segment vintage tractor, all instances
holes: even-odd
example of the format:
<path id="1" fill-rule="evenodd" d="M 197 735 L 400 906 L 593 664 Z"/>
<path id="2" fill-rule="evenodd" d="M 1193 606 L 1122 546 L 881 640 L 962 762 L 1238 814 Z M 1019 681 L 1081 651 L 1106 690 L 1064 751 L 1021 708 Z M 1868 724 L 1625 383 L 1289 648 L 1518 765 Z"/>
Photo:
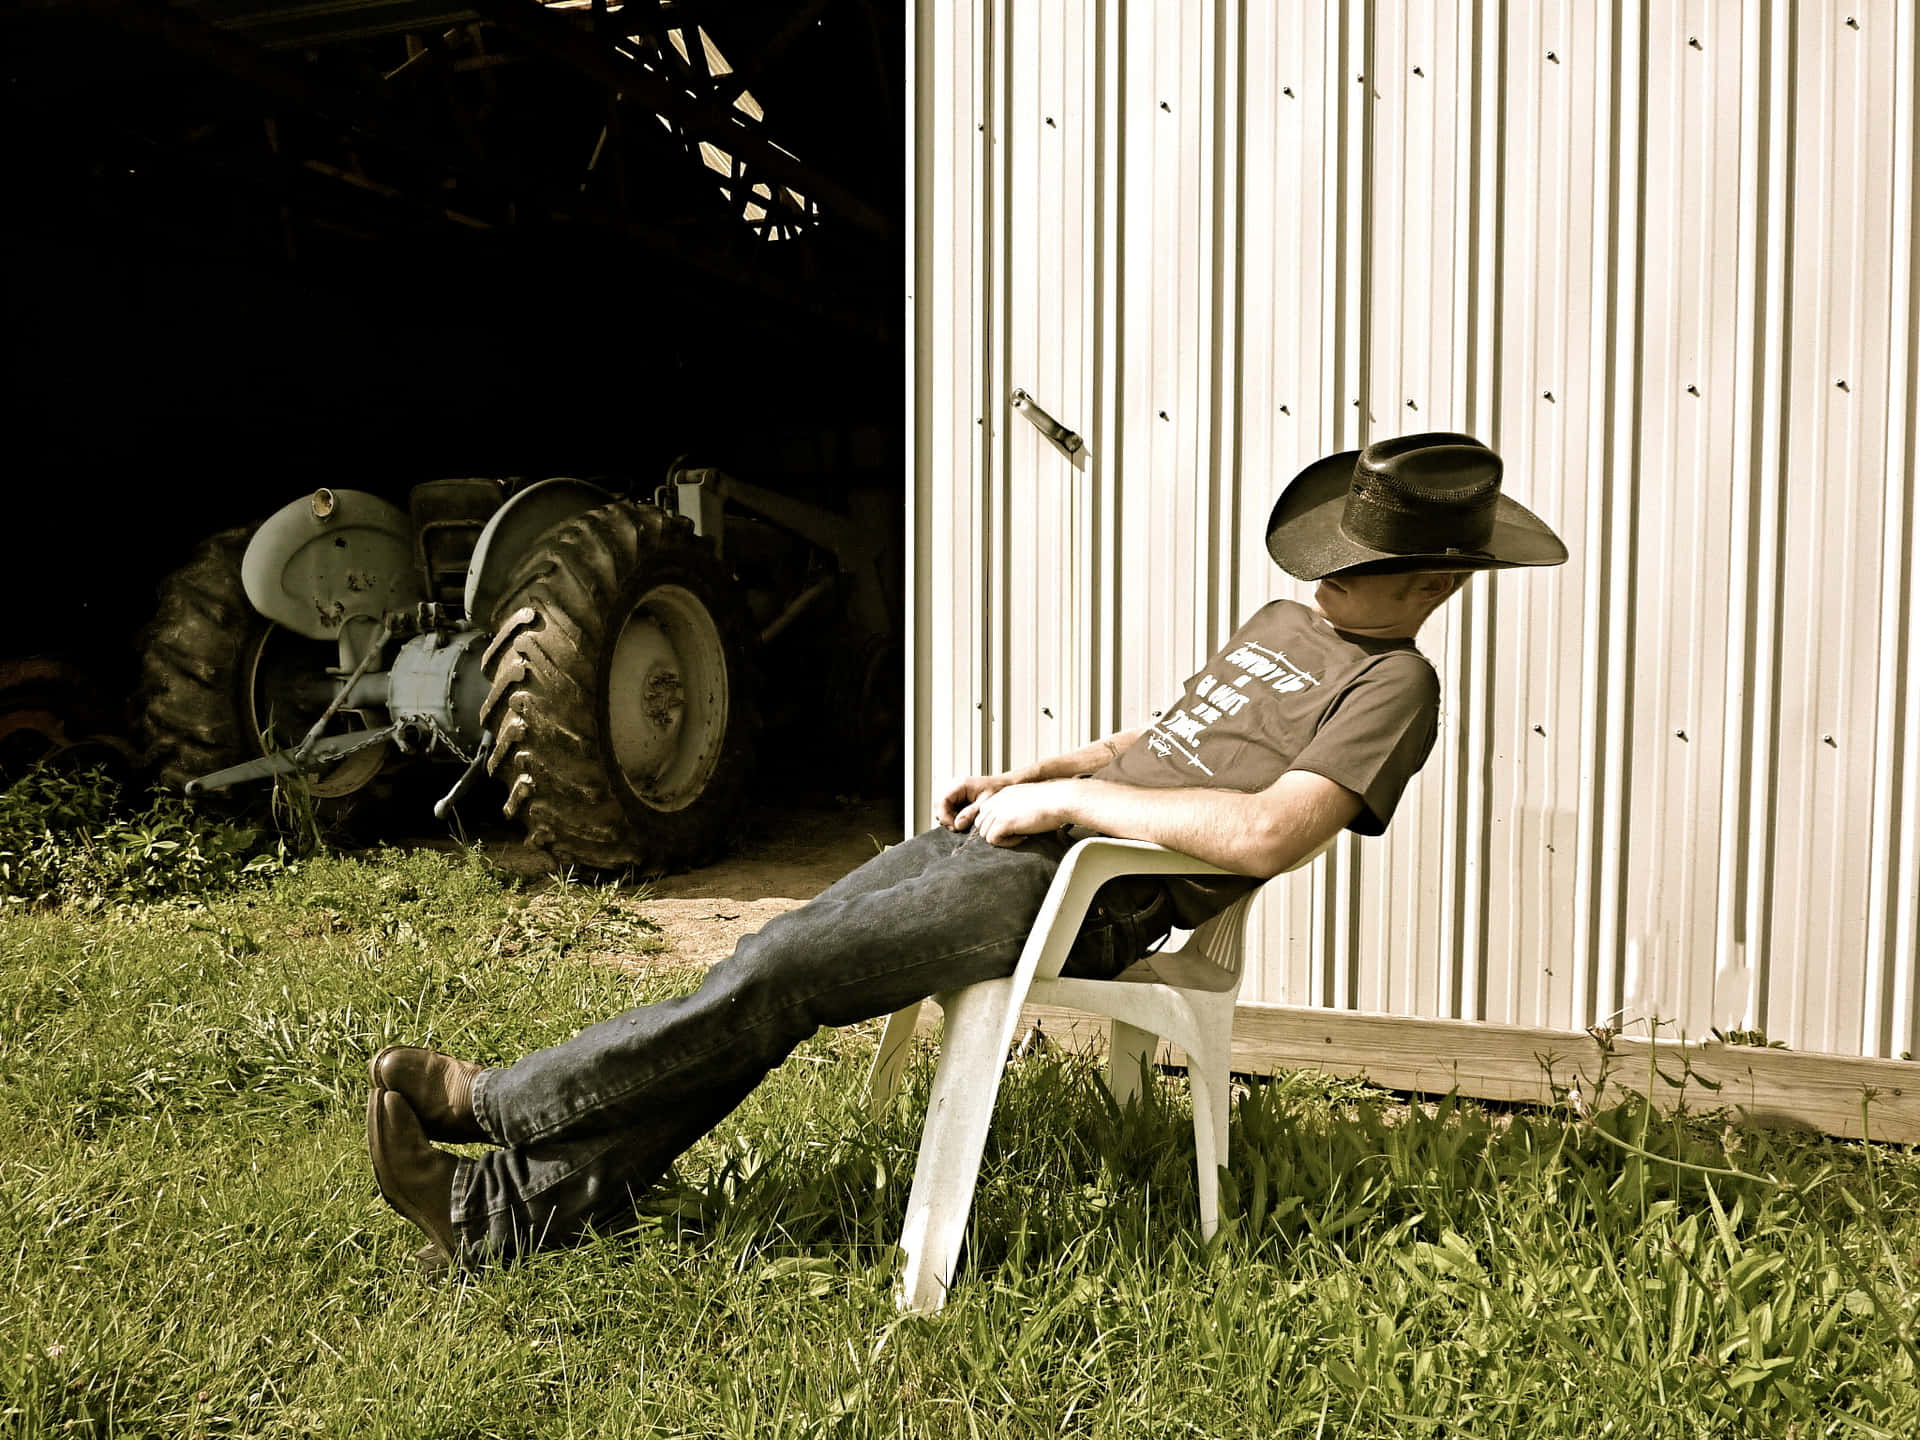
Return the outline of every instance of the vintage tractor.
<path id="1" fill-rule="evenodd" d="M 887 527 L 872 505 L 844 513 L 751 486 L 713 469 L 675 469 L 649 504 L 574 479 L 551 479 L 517 488 L 493 479 L 438 480 L 414 487 L 407 512 L 368 492 L 322 489 L 281 509 L 256 528 L 215 534 L 166 582 L 144 646 L 140 736 L 158 781 L 196 795 L 297 773 L 320 805 L 344 805 L 402 765 L 435 760 L 464 767 L 434 809 L 441 817 L 484 770 L 504 786 L 503 811 L 557 864 L 661 871 L 703 863 L 725 843 L 742 804 L 755 746 L 762 649 L 831 599 L 842 632 L 834 650 L 865 659 L 839 682 L 875 692 L 866 713 L 900 714 L 886 677 L 898 652 L 880 565 Z"/>

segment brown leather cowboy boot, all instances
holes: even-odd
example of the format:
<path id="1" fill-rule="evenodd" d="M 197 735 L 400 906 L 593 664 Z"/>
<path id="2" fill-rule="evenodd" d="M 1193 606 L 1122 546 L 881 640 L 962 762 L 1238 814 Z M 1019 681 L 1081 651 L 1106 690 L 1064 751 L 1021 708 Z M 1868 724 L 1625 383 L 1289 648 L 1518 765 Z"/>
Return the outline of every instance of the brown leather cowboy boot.
<path id="1" fill-rule="evenodd" d="M 403 1097 L 416 1116 L 428 1139 L 444 1143 L 485 1143 L 492 1140 L 478 1124 L 472 1104 L 472 1081 L 485 1068 L 423 1047 L 390 1046 L 378 1053 L 370 1063 L 370 1078 L 375 1091 L 392 1091 Z"/>

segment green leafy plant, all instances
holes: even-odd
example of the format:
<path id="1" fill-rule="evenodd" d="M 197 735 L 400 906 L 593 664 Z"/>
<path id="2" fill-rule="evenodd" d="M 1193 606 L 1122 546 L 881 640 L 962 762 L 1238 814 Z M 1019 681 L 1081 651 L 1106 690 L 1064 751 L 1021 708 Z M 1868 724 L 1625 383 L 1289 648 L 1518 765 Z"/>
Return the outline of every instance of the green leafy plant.
<path id="1" fill-rule="evenodd" d="M 130 803 L 117 782 L 105 770 L 95 767 L 72 772 L 37 767 L 0 794 L 0 903 L 34 905 L 147 901 L 209 892 L 286 870 L 285 849 L 261 831 L 233 824 L 193 809 L 178 797 L 156 793 L 139 806 Z"/>

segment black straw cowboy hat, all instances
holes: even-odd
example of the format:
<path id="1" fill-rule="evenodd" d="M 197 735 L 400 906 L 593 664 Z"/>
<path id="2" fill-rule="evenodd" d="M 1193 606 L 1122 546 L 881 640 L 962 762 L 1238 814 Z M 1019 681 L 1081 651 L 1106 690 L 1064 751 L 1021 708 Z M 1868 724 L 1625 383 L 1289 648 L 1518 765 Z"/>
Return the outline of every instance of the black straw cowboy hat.
<path id="1" fill-rule="evenodd" d="M 1502 464 L 1499 456 L 1471 436 L 1431 431 L 1380 441 L 1361 450 L 1333 454 L 1307 467 L 1285 489 L 1274 506 L 1267 529 L 1267 548 L 1274 561 L 1297 579 L 1314 580 L 1343 571 L 1386 573 L 1415 570 L 1458 571 L 1561 564 L 1569 557 L 1565 546 L 1544 522 L 1501 492 Z"/>

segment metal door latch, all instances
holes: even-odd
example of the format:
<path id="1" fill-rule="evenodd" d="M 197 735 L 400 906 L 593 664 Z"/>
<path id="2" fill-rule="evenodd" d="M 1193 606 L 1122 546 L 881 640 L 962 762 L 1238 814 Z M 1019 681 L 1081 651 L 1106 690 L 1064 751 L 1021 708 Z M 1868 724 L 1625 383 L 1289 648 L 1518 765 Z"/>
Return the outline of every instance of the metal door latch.
<path id="1" fill-rule="evenodd" d="M 1081 436 L 1064 426 L 1034 402 L 1024 389 L 1016 388 L 1011 392 L 1010 401 L 1014 408 L 1026 416 L 1044 436 L 1070 456 L 1083 449 L 1084 442 Z"/>

